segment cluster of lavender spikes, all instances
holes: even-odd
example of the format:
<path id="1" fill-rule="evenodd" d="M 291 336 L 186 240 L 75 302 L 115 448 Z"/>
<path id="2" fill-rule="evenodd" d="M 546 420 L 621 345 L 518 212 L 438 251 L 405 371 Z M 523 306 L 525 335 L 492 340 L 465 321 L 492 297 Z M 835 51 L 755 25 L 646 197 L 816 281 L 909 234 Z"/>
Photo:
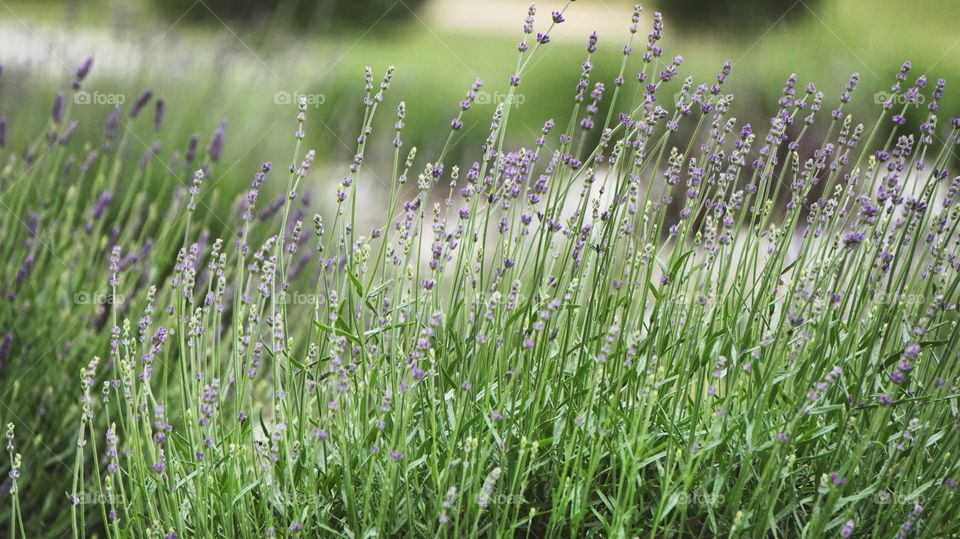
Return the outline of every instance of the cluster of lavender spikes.
<path id="1" fill-rule="evenodd" d="M 547 121 L 531 146 L 512 150 L 507 128 L 514 96 L 533 57 L 567 16 L 567 4 L 538 32 L 536 7 L 528 9 L 505 104 L 497 107 L 477 159 L 464 169 L 444 160 L 453 138 L 427 163 L 403 144 L 406 107 L 396 106 L 389 206 L 372 223 L 356 205 L 377 114 L 387 101 L 393 68 L 377 84 L 372 69 L 365 71 L 364 113 L 354 160 L 330 196 L 334 208 L 307 221 L 312 197 L 303 196 L 316 153 L 300 151 L 309 125 L 306 102 L 298 104 L 294 155 L 284 180 L 265 162 L 225 222 L 207 208 L 224 148 L 225 123 L 220 124 L 203 154 L 194 135 L 183 159 L 194 170 L 172 194 L 150 177 L 160 149 L 151 145 L 135 168 L 125 161 L 132 140 L 118 132 L 121 108 L 108 117 L 102 143 L 77 155 L 66 94 L 56 96 L 47 151 L 29 150 L 28 182 L 3 182 L 3 247 L 13 261 L 3 279 L 5 325 L 18 316 L 45 320 L 70 343 L 53 345 L 70 369 L 80 369 L 79 401 L 60 398 L 62 376 L 11 365 L 37 351 L 4 326 L 0 364 L 24 377 L 0 386 L 39 431 L 32 459 L 15 452 L 13 424 L 7 430 L 11 536 L 45 528 L 43 506 L 65 513 L 73 536 L 366 535 L 459 536 L 656 535 L 947 535 L 960 533 L 957 522 L 958 358 L 957 304 L 960 281 L 960 176 L 951 176 L 960 120 L 940 121 L 941 80 L 925 100 L 926 76 L 907 82 L 912 66 L 905 62 L 878 117 L 860 124 L 846 110 L 860 79 L 853 74 L 830 113 L 824 93 L 790 75 L 766 133 L 731 117 L 732 96 L 723 91 L 733 66 L 727 61 L 710 84 L 684 79 L 675 92 L 683 58 L 662 59 L 663 18 L 656 13 L 638 61 L 632 58 L 642 10 L 633 13 L 619 74 L 610 84 L 590 79 L 601 38 L 590 35 L 567 122 Z M 65 321 L 49 316 L 80 290 L 102 290 L 103 302 L 74 301 Z M 475 82 L 451 122 L 451 134 L 464 126 L 483 81 Z M 72 434 L 58 439 L 47 410 L 58 405 Z M 70 468 L 70 479 L 44 478 L 43 466 Z M 148 90 L 128 110 L 134 120 L 154 97 Z M 78 91 L 93 63 L 86 61 L 70 86 Z M 904 127 L 923 101 L 918 134 Z M 162 128 L 165 105 L 157 99 L 153 127 Z M 0 147 L 7 141 L 8 121 L 1 117 Z M 258 206 L 266 189 L 282 194 Z"/>

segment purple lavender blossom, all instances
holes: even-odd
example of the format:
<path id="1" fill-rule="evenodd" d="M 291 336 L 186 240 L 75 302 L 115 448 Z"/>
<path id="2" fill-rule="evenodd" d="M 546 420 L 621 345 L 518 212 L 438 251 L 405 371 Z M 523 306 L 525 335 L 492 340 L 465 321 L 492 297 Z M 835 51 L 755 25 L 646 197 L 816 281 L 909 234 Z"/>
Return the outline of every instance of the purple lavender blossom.
<path id="1" fill-rule="evenodd" d="M 184 155 L 185 165 L 189 168 L 194 162 L 199 144 L 199 134 L 195 133 L 191 135 L 191 136 L 188 142 L 188 145 Z"/>
<path id="2" fill-rule="evenodd" d="M 208 145 L 207 150 L 208 155 L 211 161 L 215 163 L 219 161 L 222 154 L 224 143 L 224 138 L 226 126 L 226 122 L 222 121 L 218 126 Z"/>
<path id="3" fill-rule="evenodd" d="M 198 169 L 194 174 L 190 186 L 188 190 L 190 197 L 187 207 L 188 211 L 194 211 L 196 208 L 196 200 L 199 195 L 201 186 L 205 175 L 202 169 Z"/>
<path id="4" fill-rule="evenodd" d="M 69 145 L 73 138 L 76 132 L 78 125 L 78 121 L 72 121 L 60 136 L 58 143 L 63 146 Z"/>
<path id="5" fill-rule="evenodd" d="M 151 89 L 147 89 L 136 99 L 131 107 L 129 114 L 130 118 L 136 118 L 151 99 L 153 96 L 153 92 Z"/>
<path id="6" fill-rule="evenodd" d="M 93 57 L 91 56 L 86 58 L 83 64 L 76 71 L 74 80 L 71 85 L 74 90 L 79 90 L 82 83 L 89 73 L 93 64 Z"/>
<path id="7" fill-rule="evenodd" d="M 5 361 L 11 351 L 14 339 L 12 333 L 6 332 L 3 338 L 0 342 L 0 369 L 2 369 Z"/>
<path id="8" fill-rule="evenodd" d="M 63 92 L 58 92 L 55 96 L 51 111 L 51 116 L 55 124 L 59 124 L 63 119 L 65 112 L 65 96 Z"/>
<path id="9" fill-rule="evenodd" d="M 111 112 L 107 119 L 105 126 L 104 138 L 107 142 L 106 147 L 111 149 L 112 145 L 111 142 L 116 138 L 121 121 L 122 115 L 122 108 L 117 105 Z"/>
<path id="10" fill-rule="evenodd" d="M 162 125 L 164 119 L 165 113 L 165 103 L 163 99 L 158 99 L 155 104 L 154 123 L 154 129 L 159 130 Z"/>
<path id="11" fill-rule="evenodd" d="M 119 245 L 113 246 L 109 260 L 109 264 L 108 268 L 110 273 L 108 283 L 110 286 L 115 288 L 119 283 L 118 275 L 120 268 L 121 249 Z"/>
<path id="12" fill-rule="evenodd" d="M 849 248 L 857 246 L 865 240 L 865 235 L 861 232 L 849 232 L 844 236 L 843 240 L 844 246 Z"/>
<path id="13" fill-rule="evenodd" d="M 844 487 L 847 483 L 847 478 L 840 476 L 840 474 L 836 472 L 830 472 L 830 479 L 833 484 L 838 487 Z"/>
<path id="14" fill-rule="evenodd" d="M 116 434 L 116 430 L 114 424 L 108 429 L 105 436 L 106 447 L 106 454 L 108 462 L 107 467 L 107 472 L 114 473 L 119 470 L 118 460 L 118 452 L 117 448 L 118 444 L 118 438 Z"/>

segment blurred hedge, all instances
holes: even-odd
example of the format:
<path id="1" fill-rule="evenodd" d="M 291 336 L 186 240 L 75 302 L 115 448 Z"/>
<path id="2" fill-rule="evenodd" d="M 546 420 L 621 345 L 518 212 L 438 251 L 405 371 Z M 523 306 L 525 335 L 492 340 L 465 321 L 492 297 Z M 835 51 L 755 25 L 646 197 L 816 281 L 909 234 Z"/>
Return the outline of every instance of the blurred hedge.
<path id="1" fill-rule="evenodd" d="M 279 17 L 287 19 L 291 26 L 302 28 L 333 25 L 366 28 L 378 21 L 395 20 L 411 16 L 411 11 L 419 8 L 425 0 L 339 0 L 205 0 L 201 5 L 192 0 L 152 0 L 157 10 L 177 18 L 187 13 L 185 18 L 199 21 L 220 19 L 252 23 Z"/>

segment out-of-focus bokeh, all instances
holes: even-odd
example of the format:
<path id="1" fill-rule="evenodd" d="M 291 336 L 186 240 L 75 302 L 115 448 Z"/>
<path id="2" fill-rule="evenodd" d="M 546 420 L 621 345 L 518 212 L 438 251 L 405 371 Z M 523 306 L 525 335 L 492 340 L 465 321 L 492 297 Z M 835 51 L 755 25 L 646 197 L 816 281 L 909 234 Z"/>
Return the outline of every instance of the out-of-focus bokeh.
<path id="1" fill-rule="evenodd" d="M 165 130 L 181 131 L 182 146 L 196 130 L 205 141 L 223 120 L 227 122 L 225 162 L 245 173 L 255 170 L 258 161 L 287 155 L 295 124 L 295 102 L 301 94 L 308 98 L 307 142 L 318 149 L 321 165 L 340 166 L 353 156 L 364 91 L 363 66 L 372 66 L 378 80 L 388 65 L 396 65 L 396 75 L 371 147 L 370 159 L 392 158 L 393 110 L 401 98 L 407 104 L 406 141 L 429 153 L 443 144 L 460 100 L 477 77 L 487 81 L 480 99 L 456 137 L 453 159 L 482 142 L 495 104 L 505 96 L 528 3 L 509 0 L 0 0 L 0 112 L 9 115 L 10 133 L 32 133 L 43 128 L 54 93 L 69 85 L 73 72 L 89 54 L 95 57 L 94 69 L 84 88 L 90 100 L 73 109 L 81 130 L 99 131 L 109 110 L 121 100 L 127 106 L 147 87 L 166 102 Z M 797 72 L 801 85 L 812 80 L 826 95 L 826 107 L 832 106 L 853 70 L 863 75 L 852 110 L 863 123 L 871 120 L 902 61 L 912 59 L 915 73 L 948 80 L 942 116 L 960 114 L 960 50 L 957 0 L 842 0 L 665 0 L 645 4 L 634 46 L 641 52 L 656 9 L 665 11 L 664 60 L 680 54 L 685 60 L 674 83 L 678 89 L 685 76 L 710 83 L 726 58 L 735 64 L 727 89 L 736 95 L 735 110 L 739 118 L 765 127 L 787 76 Z M 622 62 L 633 3 L 617 0 L 578 0 L 566 11 L 566 18 L 526 73 L 511 123 L 516 144 L 530 144 L 547 118 L 568 119 L 588 33 L 596 29 L 601 37 L 592 80 L 611 84 Z M 150 119 L 123 123 L 147 149 L 155 141 Z M 537 30 L 549 23 L 550 13 L 566 3 L 553 0 L 538 3 Z M 627 92 L 635 92 L 639 53 L 627 64 Z M 161 148 L 164 159 L 183 148 Z"/>

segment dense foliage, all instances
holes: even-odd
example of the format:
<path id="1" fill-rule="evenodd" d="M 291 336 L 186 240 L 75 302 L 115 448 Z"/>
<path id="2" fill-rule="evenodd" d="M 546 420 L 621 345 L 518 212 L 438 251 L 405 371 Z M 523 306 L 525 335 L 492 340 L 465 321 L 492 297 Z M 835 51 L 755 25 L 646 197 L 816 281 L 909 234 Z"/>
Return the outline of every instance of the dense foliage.
<path id="1" fill-rule="evenodd" d="M 506 96 L 488 121 L 486 140 L 463 169 L 448 161 L 455 134 L 466 127 L 484 82 L 470 87 L 435 155 L 425 156 L 404 144 L 405 106 L 390 95 L 393 68 L 377 79 L 369 67 L 354 160 L 334 187 L 324 183 L 321 197 L 305 197 L 317 153 L 304 147 L 309 108 L 292 106 L 290 167 L 263 163 L 246 193 L 227 193 L 219 181 L 236 171 L 221 161 L 227 127 L 221 125 L 211 140 L 147 145 L 126 125 L 151 121 L 162 141 L 164 107 L 149 91 L 113 110 L 99 134 L 82 137 L 70 114 L 91 64 L 80 67 L 70 90 L 57 94 L 47 126 L 24 151 L 6 146 L 10 120 L 0 117 L 0 248 L 4 253 L 0 287 L 0 418 L 9 423 L 2 518 L 13 536 L 201 537 L 290 535 L 371 536 L 800 536 L 949 536 L 960 532 L 957 521 L 958 361 L 960 177 L 949 171 L 960 120 L 937 117 L 945 82 L 930 83 L 905 62 L 874 118 L 854 119 L 846 110 L 860 79 L 855 73 L 833 98 L 790 75 L 770 125 L 758 129 L 736 121 L 733 96 L 723 91 L 732 63 L 706 84 L 678 77 L 684 59 L 663 57 L 661 15 L 645 38 L 638 36 L 641 12 L 635 10 L 618 78 L 591 81 L 598 37 L 589 36 L 570 115 L 546 121 L 527 146 L 516 148 L 504 137 L 524 74 L 567 10 L 541 18 L 531 6 Z M 393 169 L 374 172 L 365 162 L 375 117 L 394 115 Z M 386 205 L 373 209 L 357 186 L 389 177 Z M 235 199 L 231 215 L 216 215 L 218 197 Z"/>

